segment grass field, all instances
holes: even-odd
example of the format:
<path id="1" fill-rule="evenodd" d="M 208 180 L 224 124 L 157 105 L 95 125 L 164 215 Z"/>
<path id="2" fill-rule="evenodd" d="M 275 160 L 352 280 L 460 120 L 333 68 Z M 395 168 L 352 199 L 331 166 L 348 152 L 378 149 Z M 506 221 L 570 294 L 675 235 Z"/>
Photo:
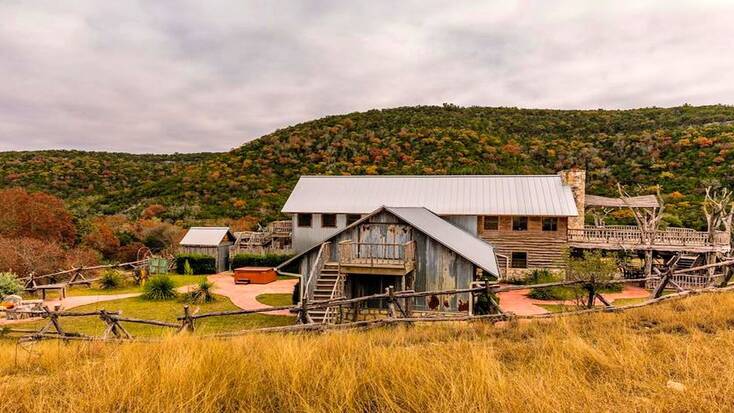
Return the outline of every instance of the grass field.
<path id="1" fill-rule="evenodd" d="M 271 306 L 285 306 L 292 305 L 292 294 L 271 294 L 262 294 L 257 296 L 256 299 L 259 302 Z"/>
<path id="2" fill-rule="evenodd" d="M 103 302 L 77 307 L 70 311 L 78 312 L 91 311 L 102 309 L 110 311 L 122 311 L 123 316 L 131 318 L 150 319 L 162 321 L 176 322 L 176 317 L 182 315 L 184 303 L 178 300 L 156 301 L 150 301 L 137 297 Z M 289 325 L 294 324 L 295 317 L 263 314 L 251 314 L 232 316 L 208 318 L 196 321 L 196 334 L 205 334 L 236 331 L 254 328 Z M 100 336 L 106 327 L 98 317 L 70 317 L 61 319 L 62 328 L 66 331 L 76 332 L 94 336 Z M 216 296 L 217 300 L 213 303 L 190 305 L 191 311 L 203 313 L 216 311 L 235 310 L 239 309 L 228 298 L 221 296 Z M 172 330 L 160 327 L 137 324 L 125 323 L 125 327 L 134 337 L 154 337 L 169 334 Z M 46 324 L 47 320 L 40 320 L 16 325 L 20 328 L 39 328 Z"/>
<path id="3" fill-rule="evenodd" d="M 339 332 L 327 334 L 250 335 L 228 340 L 200 339 L 180 336 L 157 343 L 134 343 L 122 344 L 45 342 L 25 348 L 9 342 L 0 342 L 0 410 L 17 412 L 46 411 L 102 412 L 106 411 L 291 412 L 485 412 L 489 411 L 532 412 L 733 411 L 731 392 L 734 380 L 734 293 L 705 295 L 617 314 L 597 314 L 493 327 L 487 323 L 422 325 L 357 332 Z"/>
<path id="4" fill-rule="evenodd" d="M 126 279 L 124 284 L 118 288 L 110 289 L 106 289 L 100 288 L 99 283 L 95 282 L 90 288 L 82 285 L 78 285 L 67 289 L 67 296 L 112 295 L 134 293 L 142 293 L 143 287 L 134 285 L 130 279 Z M 188 285 L 195 285 L 207 279 L 207 275 L 184 275 L 168 274 L 167 276 L 173 280 L 177 288 Z M 59 293 L 55 291 L 48 291 L 47 298 L 51 299 L 59 297 Z M 23 295 L 27 298 L 34 298 L 39 294 L 33 295 L 27 293 Z"/>

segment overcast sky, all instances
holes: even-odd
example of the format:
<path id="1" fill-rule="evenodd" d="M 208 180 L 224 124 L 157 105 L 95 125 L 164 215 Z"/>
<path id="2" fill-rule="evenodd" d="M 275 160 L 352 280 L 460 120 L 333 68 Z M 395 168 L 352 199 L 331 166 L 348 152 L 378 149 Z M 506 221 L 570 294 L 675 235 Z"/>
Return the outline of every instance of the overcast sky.
<path id="1" fill-rule="evenodd" d="M 734 2 L 618 1 L 383 1 L 154 1 L 0 0 L 0 150 L 73 149 L 143 152 L 224 151 L 279 128 L 331 114 L 408 105 L 454 103 L 459 105 L 510 106 L 541 108 L 617 108 L 734 103 Z"/>

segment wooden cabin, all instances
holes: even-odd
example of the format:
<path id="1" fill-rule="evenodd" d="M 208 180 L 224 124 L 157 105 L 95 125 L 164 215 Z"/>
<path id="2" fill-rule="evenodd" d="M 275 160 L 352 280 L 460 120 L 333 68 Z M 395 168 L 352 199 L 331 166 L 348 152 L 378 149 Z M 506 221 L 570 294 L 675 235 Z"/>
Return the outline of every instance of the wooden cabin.
<path id="1" fill-rule="evenodd" d="M 387 287 L 392 286 L 397 290 L 431 291 L 470 287 L 472 282 L 478 279 L 497 279 L 499 272 L 494 251 L 491 245 L 423 207 L 381 207 L 345 227 L 280 266 L 282 268 L 291 264 L 294 260 L 300 262 L 301 284 L 301 297 L 311 300 L 321 300 L 344 296 L 349 297 L 360 297 L 384 292 Z M 467 293 L 439 301 L 436 296 L 410 303 L 418 311 L 466 311 L 470 298 Z M 329 322 L 335 315 L 330 310 L 313 311 L 312 316 L 316 322 Z M 370 309 L 380 312 L 383 303 L 369 303 Z"/>
<path id="2" fill-rule="evenodd" d="M 230 247 L 235 243 L 235 237 L 228 227 L 191 227 L 180 242 L 180 252 L 188 254 L 201 254 L 211 256 L 216 259 L 216 267 L 218 272 L 227 271 L 229 266 L 229 255 Z"/>
<path id="3" fill-rule="evenodd" d="M 555 175 L 513 176 L 302 176 L 282 210 L 292 215 L 293 244 L 296 254 L 312 248 L 384 204 L 393 207 L 424 207 L 472 235 L 492 243 L 503 278 L 521 277 L 534 269 L 561 269 L 568 245 L 567 236 L 569 228 L 583 228 L 583 216 L 579 217 L 579 210 L 583 211 L 585 171 L 568 171 Z"/>

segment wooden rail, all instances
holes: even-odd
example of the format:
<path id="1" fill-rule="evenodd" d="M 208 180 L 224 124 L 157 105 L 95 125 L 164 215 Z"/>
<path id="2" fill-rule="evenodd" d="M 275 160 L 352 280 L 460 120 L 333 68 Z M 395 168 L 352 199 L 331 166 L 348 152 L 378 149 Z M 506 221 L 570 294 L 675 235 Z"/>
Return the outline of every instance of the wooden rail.
<path id="1" fill-rule="evenodd" d="M 683 248 L 687 247 L 716 248 L 729 248 L 729 236 L 725 232 L 719 231 L 715 233 L 712 241 L 709 233 L 685 228 L 670 228 L 663 230 L 645 232 L 634 226 L 606 226 L 602 227 L 588 226 L 582 229 L 568 229 L 568 242 L 574 243 L 615 246 L 639 246 L 676 247 Z"/>
<path id="2" fill-rule="evenodd" d="M 411 241 L 404 243 L 368 243 L 348 241 L 343 241 L 339 243 L 339 263 L 345 265 L 368 265 L 372 266 L 387 265 L 394 265 L 401 266 L 415 261 L 415 241 Z"/>
<path id="3" fill-rule="evenodd" d="M 27 313 L 49 319 L 48 323 L 39 330 L 23 336 L 23 340 L 37 340 L 51 338 L 77 340 L 129 340 L 134 338 L 124 327 L 124 323 L 135 323 L 175 329 L 179 332 L 194 332 L 196 320 L 207 318 L 272 312 L 286 310 L 299 314 L 300 325 L 267 328 L 209 335 L 211 337 L 221 337 L 262 332 L 279 332 L 324 331 L 334 329 L 365 328 L 375 326 L 402 323 L 481 320 L 498 321 L 516 318 L 530 319 L 535 318 L 548 318 L 603 311 L 614 312 L 632 308 L 636 308 L 680 297 L 707 292 L 734 291 L 734 286 L 715 287 L 711 286 L 694 290 L 683 290 L 679 288 L 677 293 L 666 296 L 661 295 L 663 289 L 673 276 L 711 268 L 728 268 L 734 266 L 734 259 L 679 271 L 670 270 L 655 277 L 611 280 L 593 283 L 586 280 L 570 280 L 531 285 L 514 285 L 504 286 L 488 283 L 484 285 L 468 288 L 418 292 L 414 291 L 395 292 L 392 286 L 384 293 L 361 297 L 349 298 L 339 297 L 327 300 L 310 302 L 305 301 L 298 305 L 284 306 L 247 310 L 237 310 L 192 314 L 186 304 L 183 309 L 183 314 L 174 322 L 123 317 L 121 312 L 109 312 L 105 310 L 82 312 L 51 310 L 47 307 L 40 311 L 28 311 Z M 501 312 L 498 306 L 494 309 L 496 314 L 475 315 L 469 314 L 450 314 L 438 313 L 431 315 L 416 317 L 399 304 L 402 299 L 470 293 L 474 295 L 489 294 L 489 296 L 500 292 L 561 286 L 580 285 L 589 293 L 588 305 L 581 310 L 559 313 L 522 316 Z M 388 319 L 355 322 L 335 325 L 312 324 L 307 312 L 311 309 L 347 306 L 370 300 L 386 300 L 388 304 Z M 649 299 L 644 303 L 618 307 L 611 304 L 598 293 L 598 288 L 602 285 L 644 282 L 652 279 L 660 280 L 660 286 L 652 292 Z M 105 323 L 107 328 L 101 337 L 91 337 L 78 333 L 65 331 L 58 320 L 63 317 L 97 317 Z M 29 332 L 19 329 L 14 331 L 12 327 L 0 330 L 11 333 Z M 597 299 L 605 305 L 599 307 L 593 305 Z M 8 312 L 12 310 L 0 310 L 0 312 Z"/>

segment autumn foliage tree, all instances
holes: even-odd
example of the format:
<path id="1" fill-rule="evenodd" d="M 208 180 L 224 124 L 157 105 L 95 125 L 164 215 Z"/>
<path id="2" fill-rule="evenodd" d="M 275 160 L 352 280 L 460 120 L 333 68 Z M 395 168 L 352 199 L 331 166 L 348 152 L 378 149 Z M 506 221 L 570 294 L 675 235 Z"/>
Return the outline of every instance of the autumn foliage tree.
<path id="1" fill-rule="evenodd" d="M 20 188 L 13 188 L 0 191 L 0 232 L 0 236 L 7 238 L 30 238 L 58 242 L 63 245 L 73 245 L 76 235 L 76 229 L 73 218 L 66 208 L 62 200 L 54 196 L 39 192 L 30 193 Z"/>

